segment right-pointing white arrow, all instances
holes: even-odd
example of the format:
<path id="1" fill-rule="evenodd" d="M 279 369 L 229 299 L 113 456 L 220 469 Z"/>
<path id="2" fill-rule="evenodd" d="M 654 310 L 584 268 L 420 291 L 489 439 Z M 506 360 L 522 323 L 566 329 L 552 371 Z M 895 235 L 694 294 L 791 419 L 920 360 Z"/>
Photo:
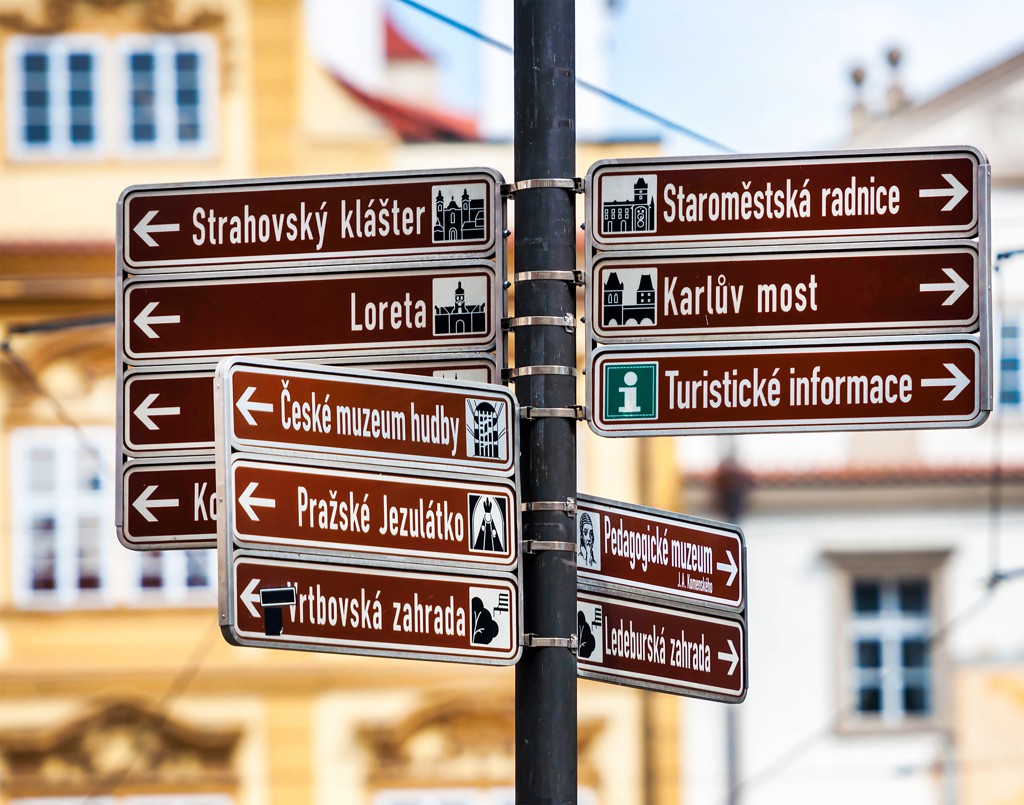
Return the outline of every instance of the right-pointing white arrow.
<path id="1" fill-rule="evenodd" d="M 154 407 L 154 404 L 159 396 L 159 393 L 152 393 L 145 398 L 139 406 L 135 409 L 134 414 L 148 430 L 159 430 L 159 426 L 155 423 L 151 417 L 158 416 L 162 416 L 179 415 L 181 411 L 180 407 Z"/>
<path id="2" fill-rule="evenodd" d="M 718 659 L 732 662 L 727 673 L 731 676 L 734 673 L 740 657 L 736 651 L 735 646 L 732 640 L 727 640 L 730 652 L 728 653 L 720 651 L 717 653 Z"/>
<path id="3" fill-rule="evenodd" d="M 152 495 L 156 492 L 158 485 L 153 485 L 148 485 L 143 491 L 135 500 L 132 505 L 143 517 L 148 522 L 156 522 L 158 518 L 149 511 L 156 508 L 178 507 L 179 499 L 152 499 Z"/>
<path id="4" fill-rule="evenodd" d="M 255 497 L 254 494 L 258 486 L 258 482 L 254 481 L 250 483 L 239 497 L 238 501 L 251 520 L 258 522 L 260 518 L 256 513 L 254 507 L 276 508 L 276 500 L 272 498 L 267 498 Z"/>
<path id="5" fill-rule="evenodd" d="M 258 618 L 260 617 L 260 612 L 256 609 L 255 604 L 261 601 L 259 594 L 255 590 L 261 580 L 258 578 L 252 578 L 240 596 L 241 600 L 245 605 L 252 616 Z"/>
<path id="6" fill-rule="evenodd" d="M 945 378 L 922 378 L 921 385 L 927 387 L 940 387 L 949 386 L 950 390 L 944 398 L 944 401 L 949 401 L 955 399 L 970 383 L 970 378 L 966 375 L 953 363 L 944 363 L 944 367 L 950 372 L 951 377 Z"/>
<path id="7" fill-rule="evenodd" d="M 251 426 L 256 426 L 256 421 L 250 412 L 255 411 L 263 411 L 272 412 L 274 409 L 273 403 L 254 402 L 251 399 L 257 388 L 250 385 L 237 401 L 236 406 L 246 421 Z"/>
<path id="8" fill-rule="evenodd" d="M 133 230 L 148 246 L 153 247 L 159 246 L 157 241 L 151 237 L 151 233 L 172 232 L 180 231 L 180 225 L 177 223 L 167 223 L 157 224 L 151 223 L 159 211 L 154 209 L 148 212 L 136 225 Z"/>
<path id="9" fill-rule="evenodd" d="M 143 310 L 135 317 L 134 322 L 148 337 L 157 339 L 161 336 L 152 328 L 152 325 L 165 324 L 176 324 L 180 323 L 181 319 L 180 315 L 164 315 L 160 316 L 152 315 L 160 302 L 155 301 L 147 304 Z"/>
<path id="10" fill-rule="evenodd" d="M 942 208 L 942 212 L 951 211 L 967 194 L 967 189 L 954 175 L 947 173 L 943 173 L 942 176 L 950 186 L 946 188 L 922 189 L 918 192 L 920 197 L 949 197 L 948 201 Z"/>
<path id="11" fill-rule="evenodd" d="M 717 562 L 716 566 L 718 570 L 731 573 L 726 584 L 728 586 L 732 586 L 738 571 L 738 567 L 730 550 L 726 550 L 728 561 L 728 563 Z"/>
<path id="12" fill-rule="evenodd" d="M 969 284 L 954 270 L 950 268 L 943 268 L 942 270 L 951 281 L 949 282 L 925 283 L 921 283 L 919 287 L 921 292 L 949 292 L 949 296 L 942 303 L 943 306 L 949 306 L 959 299 L 968 288 Z"/>

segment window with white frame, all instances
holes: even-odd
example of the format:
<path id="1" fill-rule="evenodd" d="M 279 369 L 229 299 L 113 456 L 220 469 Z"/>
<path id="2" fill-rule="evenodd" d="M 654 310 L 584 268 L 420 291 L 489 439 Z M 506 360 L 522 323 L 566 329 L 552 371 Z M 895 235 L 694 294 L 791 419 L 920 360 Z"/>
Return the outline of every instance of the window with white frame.
<path id="1" fill-rule="evenodd" d="M 109 561 L 109 537 L 113 532 L 113 503 L 111 470 L 108 455 L 98 447 L 110 441 L 110 429 L 90 429 L 78 431 L 72 428 L 19 428 L 12 433 L 11 448 L 12 507 L 13 519 L 14 590 L 21 603 L 67 603 L 92 599 L 99 603 L 109 592 L 106 578 Z"/>
<path id="2" fill-rule="evenodd" d="M 211 34 L 126 35 L 113 38 L 79 35 L 11 36 L 6 50 L 8 150 L 13 159 L 72 159 L 122 155 L 152 157 L 207 156 L 214 151 L 217 100 L 217 45 Z"/>
<path id="3" fill-rule="evenodd" d="M 830 555 L 833 562 L 840 570 L 841 612 L 840 670 L 841 727 L 857 729 L 928 727 L 944 716 L 943 663 L 940 644 L 935 642 L 938 624 L 939 591 L 945 552 L 925 552 L 917 554 Z"/>
<path id="4" fill-rule="evenodd" d="M 13 591 L 16 603 L 21 607 L 108 606 L 119 603 L 146 605 L 206 605 L 212 601 L 216 583 L 214 550 L 138 552 L 125 549 L 116 540 L 113 521 L 114 514 L 112 435 L 110 428 L 26 427 L 12 430 L 11 441 Z"/>
<path id="5" fill-rule="evenodd" d="M 37 156 L 69 158 L 94 156 L 99 153 L 102 143 L 101 116 L 102 60 L 105 41 L 98 37 L 82 36 L 14 36 L 9 43 L 6 70 L 8 77 L 8 125 L 10 152 L 14 157 L 32 157 Z"/>
<path id="6" fill-rule="evenodd" d="M 212 37 L 196 34 L 175 36 L 125 36 L 119 42 L 125 93 L 125 116 L 124 139 L 128 150 L 136 153 L 157 155 L 202 152 L 211 149 L 214 123 L 211 112 L 215 94 L 215 51 Z"/>

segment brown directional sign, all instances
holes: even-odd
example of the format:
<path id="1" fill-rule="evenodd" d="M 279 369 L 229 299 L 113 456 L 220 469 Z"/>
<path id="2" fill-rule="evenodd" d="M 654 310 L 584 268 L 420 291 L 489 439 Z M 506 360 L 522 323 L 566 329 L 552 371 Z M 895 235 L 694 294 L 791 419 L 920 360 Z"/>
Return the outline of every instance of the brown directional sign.
<path id="1" fill-rule="evenodd" d="M 515 577 L 499 573 L 491 577 L 425 573 L 319 564 L 274 558 L 236 556 L 230 568 L 229 583 L 221 586 L 221 626 L 226 638 L 234 644 L 327 652 L 511 666 L 518 660 L 521 650 L 521 602 Z M 261 590 L 276 590 L 293 588 L 296 604 L 282 607 L 282 633 L 268 636 Z"/>
<path id="2" fill-rule="evenodd" d="M 392 374 L 271 361 L 250 361 L 239 359 L 220 363 L 217 374 L 217 394 L 222 395 L 219 407 L 228 447 L 241 450 L 313 452 L 358 461 L 410 463 L 476 473 L 507 476 L 512 474 L 517 450 L 518 414 L 516 397 L 505 388 L 465 382 L 400 377 Z"/>
<path id="3" fill-rule="evenodd" d="M 649 604 L 628 602 L 608 596 L 580 592 L 577 599 L 579 647 L 577 657 L 578 676 L 645 689 L 730 702 L 742 702 L 748 689 L 746 621 L 721 615 L 686 612 Z"/>
<path id="4" fill-rule="evenodd" d="M 123 355 L 130 364 L 210 359 L 239 354 L 328 355 L 389 352 L 407 354 L 411 348 L 450 352 L 453 348 L 488 349 L 496 345 L 501 315 L 497 305 L 498 278 L 493 263 L 467 263 L 457 267 L 421 265 L 400 270 L 315 273 L 310 270 L 299 275 L 205 276 L 200 279 L 132 279 L 123 285 Z"/>
<path id="5" fill-rule="evenodd" d="M 118 535 L 122 543 L 131 548 L 153 548 L 216 547 L 217 507 L 215 466 L 211 455 L 208 461 L 198 458 L 181 463 L 143 461 L 129 461 L 124 468 L 118 506 Z"/>
<path id="6" fill-rule="evenodd" d="M 665 511 L 580 494 L 577 499 L 577 579 L 581 589 L 608 591 L 620 597 L 645 599 L 652 598 L 734 610 L 745 608 L 746 559 L 743 535 L 738 526 L 709 521 Z"/>
<path id="7" fill-rule="evenodd" d="M 214 367 L 174 372 L 143 370 L 130 370 L 124 373 L 122 427 L 123 447 L 129 455 L 150 455 L 154 453 L 212 453 L 214 446 Z M 493 355 L 467 353 L 465 357 L 443 356 L 416 361 L 373 358 L 344 361 L 345 365 L 363 365 L 380 370 L 420 376 L 470 380 L 487 383 L 495 382 L 497 371 Z M 331 365 L 344 362 L 331 360 Z"/>
<path id="8" fill-rule="evenodd" d="M 973 237 L 979 230 L 979 168 L 989 168 L 984 155 L 970 147 L 865 152 L 867 151 L 661 160 L 603 161 L 593 165 L 588 175 L 587 229 L 597 249 L 785 241 L 902 239 L 908 237 Z"/>
<path id="9" fill-rule="evenodd" d="M 468 254 L 484 256 L 496 252 L 501 236 L 500 175 L 490 169 L 476 168 L 439 172 L 387 173 L 175 185 L 134 186 L 126 189 L 119 200 L 120 245 L 125 267 L 132 272 L 190 266 L 201 267 L 320 261 L 449 257 Z"/>
<path id="10" fill-rule="evenodd" d="M 972 338 L 935 340 L 907 338 L 899 343 L 861 343 L 794 341 L 774 341 L 764 346 L 724 345 L 719 348 L 648 348 L 602 347 L 594 352 L 588 403 L 591 428 L 600 435 L 671 435 L 878 428 L 973 427 L 985 421 L 987 390 L 979 388 L 982 376 L 980 347 Z"/>
<path id="11" fill-rule="evenodd" d="M 790 332 L 808 333 L 830 331 L 967 331 L 978 326 L 980 289 L 978 250 L 972 243 L 954 246 L 904 249 L 876 249 L 716 255 L 693 257 L 648 253 L 642 256 L 602 256 L 596 260 L 590 291 L 588 323 L 592 323 L 594 337 L 604 343 L 677 340 L 695 335 L 739 335 Z"/>
<path id="12" fill-rule="evenodd" d="M 444 565 L 450 570 L 474 565 L 492 569 L 514 570 L 518 560 L 519 508 L 515 489 L 511 482 L 489 482 L 478 479 L 435 478 L 385 473 L 355 466 L 343 469 L 236 459 L 231 464 L 225 496 L 232 516 L 227 526 L 229 537 L 240 547 L 298 551 L 329 556 L 332 562 L 360 559 L 374 563 Z"/>

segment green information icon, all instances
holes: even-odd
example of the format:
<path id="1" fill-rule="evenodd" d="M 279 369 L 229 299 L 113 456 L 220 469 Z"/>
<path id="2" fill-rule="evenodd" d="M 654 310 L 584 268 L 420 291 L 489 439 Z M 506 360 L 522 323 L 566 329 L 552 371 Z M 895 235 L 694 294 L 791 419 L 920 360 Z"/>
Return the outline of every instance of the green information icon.
<path id="1" fill-rule="evenodd" d="M 636 362 L 638 363 L 606 364 L 604 368 L 603 414 L 605 420 L 624 420 L 655 419 L 657 415 L 657 380 L 658 364 L 654 362 Z"/>

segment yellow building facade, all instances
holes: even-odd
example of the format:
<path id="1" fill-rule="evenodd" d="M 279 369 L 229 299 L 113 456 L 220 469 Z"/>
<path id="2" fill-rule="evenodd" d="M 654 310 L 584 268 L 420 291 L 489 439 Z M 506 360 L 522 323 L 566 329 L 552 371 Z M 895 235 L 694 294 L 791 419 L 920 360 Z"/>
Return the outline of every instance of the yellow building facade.
<path id="1" fill-rule="evenodd" d="M 126 186 L 149 183 L 485 165 L 511 176 L 511 145 L 468 142 L 466 122 L 390 98 L 362 96 L 312 58 L 306 45 L 304 7 L 294 0 L 0 0 L 0 330 L 4 346 L 0 362 L 0 802 L 39 805 L 96 802 L 124 805 L 263 805 L 349 803 L 356 805 L 510 804 L 514 772 L 514 669 L 231 647 L 219 634 L 213 551 L 132 552 L 119 545 L 113 531 L 113 488 L 120 478 L 113 448 L 116 407 L 114 234 L 116 199 Z M 580 801 L 592 805 L 664 805 L 679 802 L 681 700 L 595 683 L 580 684 L 578 721 Z M 617 467 L 616 476 L 580 477 L 588 492 L 638 500 L 637 449 L 623 444 L 600 445 L 581 434 L 587 467 Z M 580 147 L 581 171 L 596 158 L 627 155 L 622 145 Z M 654 473 L 663 483 L 649 502 L 671 507 L 676 491 L 672 473 Z M 431 70 L 428 64 L 395 48 L 395 70 Z M 648 446 L 667 464 L 669 451 Z"/>

